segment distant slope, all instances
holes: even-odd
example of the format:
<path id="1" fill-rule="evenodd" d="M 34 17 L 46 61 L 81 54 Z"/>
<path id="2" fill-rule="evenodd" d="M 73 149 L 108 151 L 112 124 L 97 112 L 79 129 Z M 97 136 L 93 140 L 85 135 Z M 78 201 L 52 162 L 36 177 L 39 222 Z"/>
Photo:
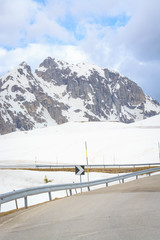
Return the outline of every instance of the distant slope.
<path id="1" fill-rule="evenodd" d="M 131 125 L 133 126 L 137 126 L 142 127 L 140 126 L 146 127 L 150 126 L 151 127 L 160 128 L 160 115 L 157 115 L 151 118 L 145 119 L 146 120 L 136 122 Z"/>
<path id="2" fill-rule="evenodd" d="M 117 121 L 129 123 L 150 117 L 160 113 L 160 103 L 145 95 L 140 87 L 132 81 L 116 72 L 107 69 L 102 69 L 98 66 L 82 63 L 75 65 L 54 59 L 49 57 L 42 62 L 37 70 L 33 74 L 29 65 L 24 62 L 12 71 L 3 76 L 0 80 L 0 133 L 3 134 L 19 130 L 24 131 L 36 128 L 50 126 L 67 122 L 94 121 Z"/>

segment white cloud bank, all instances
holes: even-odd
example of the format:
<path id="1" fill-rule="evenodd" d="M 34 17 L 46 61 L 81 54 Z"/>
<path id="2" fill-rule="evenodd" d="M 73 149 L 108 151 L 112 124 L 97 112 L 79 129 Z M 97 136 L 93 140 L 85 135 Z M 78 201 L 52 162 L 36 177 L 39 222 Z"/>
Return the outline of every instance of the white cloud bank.
<path id="1" fill-rule="evenodd" d="M 39 65 L 46 57 L 51 56 L 58 59 L 73 63 L 84 62 L 88 62 L 88 58 L 87 56 L 79 47 L 70 45 L 64 45 L 58 46 L 60 45 L 55 45 L 51 46 L 46 44 L 28 44 L 27 47 L 23 48 L 17 48 L 9 50 L 7 50 L 4 48 L 0 48 L 0 62 L 3 61 L 3 63 L 0 67 L 0 72 L 5 72 L 12 69 L 19 64 L 24 61 L 31 65 L 33 72 L 36 67 L 40 66 Z"/>
<path id="2" fill-rule="evenodd" d="M 44 1 L 38 0 L 12 0 L 0 0 L 0 72 L 1 74 L 9 70 L 25 60 L 31 65 L 33 69 L 39 65 L 44 59 L 49 56 L 72 62 L 90 62 L 100 66 L 115 69 L 127 76 L 139 84 L 148 95 L 160 100 L 160 82 L 159 78 L 160 72 L 160 30 L 159 26 L 160 18 L 160 0 L 112 0 L 114 1 L 106 0 L 48 0 Z"/>

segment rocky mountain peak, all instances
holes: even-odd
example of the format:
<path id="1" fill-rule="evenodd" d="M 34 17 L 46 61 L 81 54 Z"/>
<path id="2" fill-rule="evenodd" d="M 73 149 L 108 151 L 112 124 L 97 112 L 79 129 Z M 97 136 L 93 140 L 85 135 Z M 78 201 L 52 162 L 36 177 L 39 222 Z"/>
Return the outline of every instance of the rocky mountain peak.
<path id="1" fill-rule="evenodd" d="M 29 81 L 30 80 L 33 78 L 32 70 L 31 72 L 31 68 L 25 61 L 20 64 L 19 65 L 17 68 L 14 69 L 16 70 L 22 75 L 27 77 Z"/>
<path id="2" fill-rule="evenodd" d="M 22 67 L 28 66 L 30 66 L 24 61 L 20 63 L 19 66 L 24 66 Z"/>
<path id="3" fill-rule="evenodd" d="M 47 69 L 50 68 L 52 68 L 58 66 L 56 63 L 54 58 L 49 57 L 45 59 L 39 66 L 39 68 L 43 67 Z"/>
<path id="4" fill-rule="evenodd" d="M 128 78 L 106 68 L 104 69 L 94 65 L 82 63 L 76 64 L 72 64 L 49 57 L 38 66 L 33 75 L 30 67 L 26 62 L 22 62 L 18 67 L 5 75 L 0 80 L 0 132 L 2 134 L 18 130 L 25 130 L 57 124 L 60 124 L 69 121 L 119 121 L 128 123 L 149 117 L 160 113 L 160 107 L 159 103 L 144 94 L 142 89 L 135 83 Z"/>

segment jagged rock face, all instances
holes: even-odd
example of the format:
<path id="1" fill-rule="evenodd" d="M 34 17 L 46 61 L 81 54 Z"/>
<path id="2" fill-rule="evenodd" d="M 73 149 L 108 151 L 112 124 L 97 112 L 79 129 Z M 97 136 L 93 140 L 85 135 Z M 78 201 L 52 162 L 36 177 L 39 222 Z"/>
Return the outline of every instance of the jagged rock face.
<path id="1" fill-rule="evenodd" d="M 50 58 L 46 58 L 40 65 L 33 75 L 31 68 L 24 62 L 11 72 L 7 74 L 0 79 L 0 133 L 3 134 L 18 130 L 29 130 L 38 127 L 43 127 L 56 124 L 60 124 L 69 121 L 104 121 L 108 120 L 115 121 L 120 121 L 128 123 L 158 114 L 160 111 L 160 107 L 159 103 L 144 94 L 141 88 L 134 82 L 116 72 L 111 71 L 108 69 L 102 69 L 96 66 L 87 64 L 79 64 L 75 65 L 60 61 Z"/>

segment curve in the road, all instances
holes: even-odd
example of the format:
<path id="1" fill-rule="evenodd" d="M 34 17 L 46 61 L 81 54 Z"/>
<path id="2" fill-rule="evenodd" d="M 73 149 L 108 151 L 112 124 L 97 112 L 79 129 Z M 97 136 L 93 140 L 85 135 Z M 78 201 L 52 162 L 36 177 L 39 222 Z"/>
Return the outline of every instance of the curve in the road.
<path id="1" fill-rule="evenodd" d="M 126 239 L 133 240 L 158 240 L 160 235 L 160 175 L 156 175 L 144 178 L 123 184 L 117 185 L 107 188 L 100 189 L 51 202 L 47 203 L 43 205 L 23 210 L 5 217 L 1 217 L 0 222 L 0 240 L 29 240 L 53 239 L 56 240 L 76 240 L 80 239 L 95 240 L 101 240 L 105 239 L 114 240 Z"/>

